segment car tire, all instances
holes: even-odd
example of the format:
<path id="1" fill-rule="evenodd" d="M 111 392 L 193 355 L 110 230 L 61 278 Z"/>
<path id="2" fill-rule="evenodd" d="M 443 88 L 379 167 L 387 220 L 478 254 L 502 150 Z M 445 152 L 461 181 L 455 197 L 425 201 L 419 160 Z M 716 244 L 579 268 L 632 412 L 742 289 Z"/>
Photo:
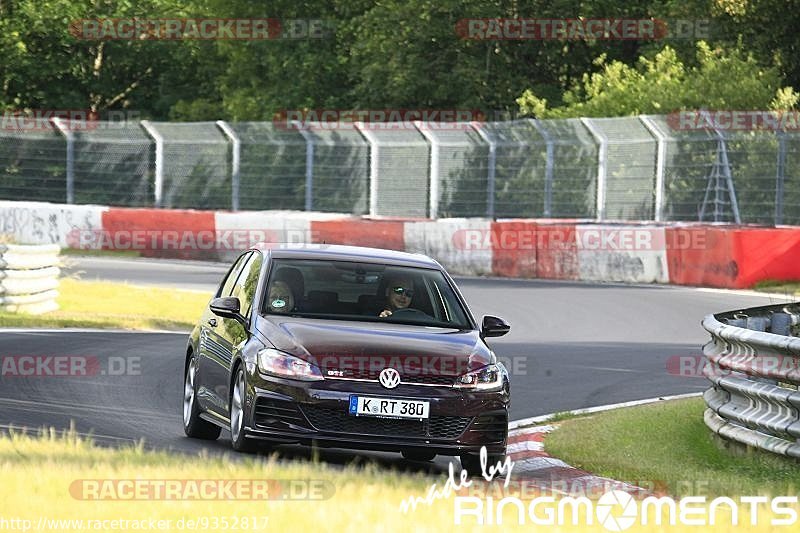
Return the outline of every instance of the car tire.
<path id="1" fill-rule="evenodd" d="M 185 433 L 188 437 L 206 440 L 216 440 L 219 436 L 221 432 L 221 427 L 200 418 L 200 411 L 197 402 L 197 386 L 196 382 L 197 368 L 197 359 L 193 354 L 186 369 L 184 383 L 183 423 Z"/>
<path id="2" fill-rule="evenodd" d="M 257 447 L 254 441 L 245 436 L 244 426 L 246 397 L 246 385 L 244 369 L 241 365 L 237 368 L 231 389 L 230 408 L 229 416 L 232 448 L 236 451 L 242 453 L 252 453 Z"/>
<path id="3" fill-rule="evenodd" d="M 436 457 L 436 453 L 420 451 L 402 451 L 401 453 L 404 459 L 411 461 L 427 462 L 431 461 Z"/>
<path id="4" fill-rule="evenodd" d="M 472 476 L 481 476 L 483 472 L 480 461 L 480 456 L 477 454 L 462 454 L 460 457 L 462 469 L 466 470 Z M 503 462 L 505 459 L 505 454 L 500 454 L 496 455 L 488 455 L 486 466 L 487 474 L 491 467 L 499 462 Z"/>

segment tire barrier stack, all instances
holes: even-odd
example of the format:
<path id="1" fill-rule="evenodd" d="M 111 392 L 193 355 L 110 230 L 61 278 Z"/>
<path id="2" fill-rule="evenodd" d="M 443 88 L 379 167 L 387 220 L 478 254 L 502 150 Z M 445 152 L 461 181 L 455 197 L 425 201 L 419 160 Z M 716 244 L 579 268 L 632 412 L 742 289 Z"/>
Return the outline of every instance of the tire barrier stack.
<path id="1" fill-rule="evenodd" d="M 703 394 L 707 407 L 704 416 L 705 423 L 710 429 L 724 438 L 782 455 L 800 458 L 800 340 L 796 335 L 800 321 L 800 303 L 793 303 L 754 308 L 707 316 L 701 324 L 711 335 L 711 341 L 704 346 L 703 351 L 708 361 L 703 374 L 712 382 L 712 387 Z"/>
<path id="2" fill-rule="evenodd" d="M 19 313 L 39 314 L 59 309 L 56 300 L 58 295 L 59 261 L 60 245 L 28 245 L 0 244 L 0 311 Z"/>

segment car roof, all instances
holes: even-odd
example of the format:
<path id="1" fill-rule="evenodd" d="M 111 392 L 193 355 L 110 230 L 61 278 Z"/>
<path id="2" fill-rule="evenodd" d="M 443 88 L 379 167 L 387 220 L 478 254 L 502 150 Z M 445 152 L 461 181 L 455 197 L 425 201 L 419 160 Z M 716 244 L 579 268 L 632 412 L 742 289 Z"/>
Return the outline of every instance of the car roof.
<path id="1" fill-rule="evenodd" d="M 426 255 L 378 248 L 325 244 L 293 244 L 271 243 L 258 243 L 251 248 L 257 250 L 277 259 L 303 259 L 328 260 L 375 263 L 388 265 L 418 267 L 442 269 L 440 264 Z"/>

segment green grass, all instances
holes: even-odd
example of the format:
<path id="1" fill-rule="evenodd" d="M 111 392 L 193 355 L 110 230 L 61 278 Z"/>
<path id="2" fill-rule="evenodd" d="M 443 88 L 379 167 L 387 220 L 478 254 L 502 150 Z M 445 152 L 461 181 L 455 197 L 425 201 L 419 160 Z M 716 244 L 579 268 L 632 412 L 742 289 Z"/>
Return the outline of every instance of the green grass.
<path id="1" fill-rule="evenodd" d="M 212 295 L 199 292 L 161 288 L 141 287 L 118 283 L 87 281 L 65 278 L 60 281 L 58 302 L 61 309 L 50 313 L 35 315 L 0 312 L 0 327 L 75 327 L 141 329 L 182 330 L 192 329 Z"/>
<path id="2" fill-rule="evenodd" d="M 15 433 L 0 439 L 0 517 L 32 519 L 35 530 L 38 517 L 65 520 L 150 519 L 175 521 L 204 517 L 229 520 L 259 517 L 259 527 L 228 528 L 229 531 L 376 531 L 379 524 L 386 531 L 442 531 L 452 528 L 452 501 L 443 499 L 430 506 L 424 505 L 406 514 L 400 511 L 400 502 L 412 495 L 424 495 L 430 484 L 445 481 L 422 474 L 401 473 L 371 464 L 338 468 L 314 461 L 289 461 L 260 456 L 234 461 L 227 457 L 211 457 L 205 454 L 191 456 L 145 451 L 140 445 L 117 449 L 100 448 L 73 434 L 60 435 L 50 431 L 37 437 Z M 269 494 L 276 499 L 167 500 L 146 499 L 138 501 L 103 500 L 95 501 L 75 497 L 82 480 L 278 480 L 283 490 L 270 485 Z M 283 501 L 286 488 L 294 480 L 312 480 L 321 497 L 311 501 L 305 499 Z M 222 531 L 227 529 L 220 525 L 205 531 Z M 178 531 L 174 525 L 164 531 Z"/>
<path id="3" fill-rule="evenodd" d="M 800 295 L 800 281 L 782 281 L 767 280 L 756 283 L 753 288 L 753 289 L 757 291 L 796 296 Z"/>
<path id="4" fill-rule="evenodd" d="M 141 252 L 138 250 L 100 250 L 92 249 L 70 248 L 61 248 L 61 256 L 90 257 L 103 257 L 122 258 L 141 257 Z"/>
<path id="5" fill-rule="evenodd" d="M 584 416 L 571 411 L 564 411 L 560 412 L 557 412 L 551 415 L 546 419 L 545 423 L 554 423 L 572 419 L 582 416 Z"/>
<path id="6" fill-rule="evenodd" d="M 698 495 L 721 496 L 766 494 L 779 495 L 796 494 L 800 486 L 800 462 L 757 450 L 750 450 L 745 454 L 737 454 L 720 445 L 703 422 L 704 403 L 701 397 L 609 411 L 566 421 L 546 439 L 547 452 L 572 465 L 602 476 L 664 488 L 672 496 Z"/>

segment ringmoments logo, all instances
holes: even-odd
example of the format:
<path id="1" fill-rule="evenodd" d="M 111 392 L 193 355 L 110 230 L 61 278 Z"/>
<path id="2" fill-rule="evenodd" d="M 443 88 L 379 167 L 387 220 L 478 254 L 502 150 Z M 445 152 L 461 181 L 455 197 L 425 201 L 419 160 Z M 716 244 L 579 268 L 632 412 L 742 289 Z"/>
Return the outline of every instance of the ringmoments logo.
<path id="1" fill-rule="evenodd" d="M 785 496 L 770 498 L 764 496 L 718 497 L 709 500 L 706 496 L 687 496 L 677 500 L 667 496 L 649 496 L 639 501 L 627 491 L 613 490 L 603 494 L 595 501 L 584 496 L 577 497 L 567 496 L 559 498 L 548 496 L 537 497 L 527 502 L 513 496 L 503 498 L 497 501 L 490 497 L 483 499 L 472 496 L 455 496 L 454 501 L 454 525 L 501 525 L 505 523 L 540 526 L 570 526 L 575 527 L 599 525 L 608 531 L 616 532 L 628 530 L 635 525 L 648 526 L 677 526 L 706 527 L 727 524 L 738 526 L 747 514 L 749 525 L 791 526 L 797 524 L 798 496 Z"/>
<path id="2" fill-rule="evenodd" d="M 457 526 L 471 526 L 514 525 L 552 527 L 567 527 L 600 526 L 607 531 L 618 532 L 627 530 L 637 525 L 645 527 L 684 526 L 700 528 L 721 525 L 737 526 L 741 524 L 779 526 L 796 526 L 798 519 L 798 496 L 768 496 L 709 497 L 700 495 L 687 496 L 677 499 L 666 495 L 642 493 L 636 495 L 617 488 L 608 490 L 595 499 L 585 496 L 561 495 L 545 490 L 507 491 L 512 485 L 512 474 L 516 463 L 509 456 L 495 464 L 489 463 L 487 451 L 484 446 L 480 451 L 481 476 L 474 481 L 466 470 L 462 470 L 456 480 L 452 461 L 449 466 L 448 477 L 443 485 L 432 484 L 424 496 L 410 496 L 400 503 L 401 512 L 408 513 L 423 505 L 431 506 L 438 501 L 453 499 L 453 524 Z M 505 478 L 500 491 L 490 490 L 495 479 L 501 476 Z M 486 481 L 483 491 L 469 490 L 476 481 Z"/>

